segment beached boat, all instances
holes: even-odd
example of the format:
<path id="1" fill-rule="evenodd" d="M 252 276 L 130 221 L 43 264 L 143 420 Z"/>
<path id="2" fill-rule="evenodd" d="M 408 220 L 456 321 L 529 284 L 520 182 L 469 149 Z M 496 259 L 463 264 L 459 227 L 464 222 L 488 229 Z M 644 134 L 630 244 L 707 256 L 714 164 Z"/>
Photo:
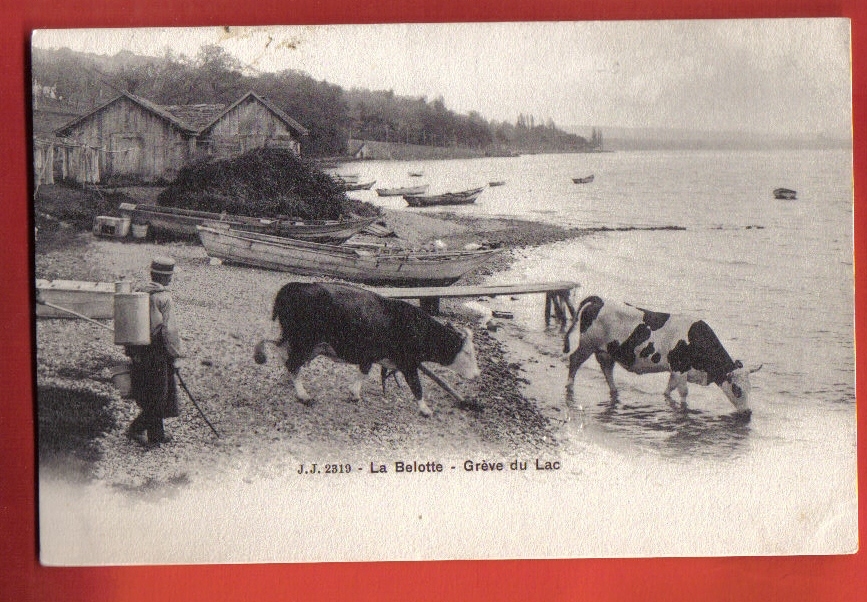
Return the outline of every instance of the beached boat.
<path id="1" fill-rule="evenodd" d="M 342 186 L 345 191 L 368 190 L 372 188 L 376 181 L 374 180 L 368 182 L 362 183 L 343 183 Z"/>
<path id="2" fill-rule="evenodd" d="M 423 185 L 393 188 L 377 188 L 376 191 L 378 196 L 383 197 L 393 196 L 416 195 L 423 194 L 428 191 L 429 185 L 424 183 Z"/>
<path id="3" fill-rule="evenodd" d="M 505 181 L 501 180 L 496 180 L 498 181 L 492 181 L 488 183 L 489 187 L 494 187 L 501 186 L 505 185 Z"/>
<path id="4" fill-rule="evenodd" d="M 42 299 L 47 303 L 68 309 L 92 319 L 112 319 L 114 315 L 114 301 L 115 283 L 67 280 L 56 280 L 50 281 L 42 279 L 36 279 L 36 288 Z M 73 314 L 56 309 L 43 304 L 36 304 L 36 316 L 40 318 L 76 318 Z"/>
<path id="5" fill-rule="evenodd" d="M 586 177 L 572 178 L 573 183 L 578 184 L 584 184 L 593 182 L 595 176 L 592 174 Z"/>
<path id="6" fill-rule="evenodd" d="M 470 204 L 474 203 L 485 187 L 481 187 L 459 192 L 452 192 L 436 195 L 404 195 L 403 198 L 411 207 L 425 207 L 441 205 L 453 205 Z"/>
<path id="7" fill-rule="evenodd" d="M 236 263 L 312 276 L 329 276 L 361 283 L 403 286 L 446 285 L 453 283 L 464 274 L 482 265 L 502 249 L 491 249 L 472 251 L 435 252 L 395 251 L 321 244 L 235 230 L 224 225 L 218 227 L 198 226 L 198 234 L 209 256 Z"/>
<path id="8" fill-rule="evenodd" d="M 178 237 L 197 237 L 196 226 L 209 222 L 223 222 L 234 227 L 307 240 L 320 241 L 334 241 L 345 240 L 372 223 L 376 218 L 355 218 L 348 220 L 298 220 L 287 217 L 275 218 L 263 218 L 190 210 L 152 205 L 136 205 L 125 203 L 120 205 L 120 213 L 130 216 L 134 223 L 148 223 L 151 231 L 158 235 L 168 235 Z"/>
<path id="9" fill-rule="evenodd" d="M 797 200 L 797 194 L 795 190 L 784 188 L 776 188 L 773 192 L 775 199 L 788 200 Z"/>

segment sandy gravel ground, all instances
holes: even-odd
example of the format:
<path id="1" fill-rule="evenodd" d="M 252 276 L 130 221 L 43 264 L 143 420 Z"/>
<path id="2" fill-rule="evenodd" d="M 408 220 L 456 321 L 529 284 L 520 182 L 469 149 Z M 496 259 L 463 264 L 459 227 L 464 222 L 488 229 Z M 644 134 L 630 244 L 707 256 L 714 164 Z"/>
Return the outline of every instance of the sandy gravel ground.
<path id="1" fill-rule="evenodd" d="M 523 451 L 556 455 L 558 444 L 550 412 L 536 405 L 524 365 L 531 360 L 513 327 L 490 333 L 459 300 L 443 300 L 442 318 L 472 327 L 483 376 L 471 383 L 436 365 L 429 365 L 468 399 L 468 407 L 458 407 L 453 399 L 423 376 L 423 382 L 434 417 L 422 418 L 405 383 L 389 380 L 384 393 L 376 368 L 363 388 L 364 401 L 352 402 L 348 388 L 356 368 L 319 357 L 301 372 L 306 385 L 317 401 L 309 406 L 297 402 L 286 382 L 285 370 L 273 357 L 262 367 L 252 361 L 252 347 L 260 338 L 274 334 L 270 316 L 274 295 L 286 281 L 313 279 L 241 266 L 212 265 L 201 245 L 183 242 L 162 244 L 110 241 L 84 233 L 75 248 L 36 253 L 36 277 L 113 281 L 146 279 L 151 257 L 168 254 L 177 260 L 177 275 L 172 287 L 187 355 L 180 370 L 186 385 L 221 436 L 216 438 L 180 388 L 181 417 L 165 421 L 173 441 L 157 447 L 144 447 L 127 439 L 124 430 L 138 411 L 133 401 L 121 397 L 111 383 L 111 367 L 126 360 L 110 331 L 79 320 L 38 320 L 36 328 L 40 466 L 84 479 L 97 479 L 120 489 L 151 490 L 204 478 L 226 465 L 246 467 L 252 475 L 292 469 L 296 460 L 318 461 L 363 459 L 373 452 L 392 452 L 408 456 L 505 453 Z M 417 245 L 439 238 L 452 247 L 479 240 L 515 248 L 579 236 L 582 232 L 505 219 L 481 220 L 448 216 L 444 219 L 404 211 L 387 213 L 386 220 L 406 244 Z M 474 283 L 510 263 L 508 252 L 459 283 Z"/>

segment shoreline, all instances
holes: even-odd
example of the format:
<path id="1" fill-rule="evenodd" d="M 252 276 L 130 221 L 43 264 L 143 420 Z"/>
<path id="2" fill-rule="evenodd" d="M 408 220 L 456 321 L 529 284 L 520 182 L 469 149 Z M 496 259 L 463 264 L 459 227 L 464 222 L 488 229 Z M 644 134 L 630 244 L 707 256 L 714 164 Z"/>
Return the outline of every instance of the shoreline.
<path id="1" fill-rule="evenodd" d="M 424 380 L 425 394 L 435 411 L 433 418 L 421 418 L 406 385 L 381 387 L 378 377 L 367 380 L 362 403 L 348 402 L 348 384 L 356 368 L 317 358 L 301 372 L 306 387 L 319 397 L 311 407 L 298 403 L 286 386 L 284 370 L 273 358 L 262 368 L 252 363 L 253 342 L 271 334 L 270 311 L 275 292 L 288 280 L 323 280 L 240 266 L 211 266 L 203 247 L 185 242 L 118 242 L 81 233 L 72 247 L 36 253 L 36 277 L 97 280 L 143 279 L 152 255 L 172 254 L 179 268 L 173 287 L 187 356 L 180 370 L 198 402 L 222 435 L 214 439 L 180 388 L 182 416 L 165 421 L 173 443 L 157 448 L 143 448 L 125 438 L 125 429 L 138 410 L 133 401 L 121 398 L 110 382 L 111 367 L 126 360 L 122 352 L 101 329 L 77 320 L 38 320 L 36 330 L 40 465 L 134 492 L 183 484 L 206 473 L 219 479 L 219 466 L 244 464 L 249 472 L 264 474 L 284 470 L 292 458 L 369 458 L 376 453 L 410 457 L 483 454 L 559 454 L 554 415 L 533 398 L 531 349 L 511 325 L 503 324 L 493 333 L 457 300 L 443 299 L 441 318 L 472 327 L 482 375 L 470 384 L 435 365 L 434 371 L 483 408 L 461 407 L 429 380 Z M 482 239 L 510 247 L 510 251 L 460 280 L 459 284 L 477 284 L 515 262 L 511 250 L 585 236 L 588 232 L 517 219 L 422 215 L 410 212 L 384 211 L 386 221 L 407 243 L 422 244 L 439 238 L 451 247 Z M 65 416 L 73 408 L 77 416 Z"/>

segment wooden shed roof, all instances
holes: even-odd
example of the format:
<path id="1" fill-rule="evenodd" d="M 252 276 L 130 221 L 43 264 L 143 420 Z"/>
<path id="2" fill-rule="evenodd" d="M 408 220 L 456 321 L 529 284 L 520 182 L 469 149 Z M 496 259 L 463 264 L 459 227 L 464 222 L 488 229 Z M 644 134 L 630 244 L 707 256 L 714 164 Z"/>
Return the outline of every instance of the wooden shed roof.
<path id="1" fill-rule="evenodd" d="M 56 134 L 62 136 L 70 129 L 95 114 L 123 98 L 130 100 L 143 108 L 161 117 L 185 133 L 193 135 L 199 135 L 214 125 L 226 114 L 243 102 L 252 97 L 273 113 L 291 129 L 295 130 L 300 135 L 307 135 L 309 131 L 278 108 L 255 93 L 251 91 L 230 105 L 216 104 L 170 105 L 159 105 L 139 96 L 123 91 L 116 97 L 97 107 L 91 111 L 72 120 L 56 130 Z"/>

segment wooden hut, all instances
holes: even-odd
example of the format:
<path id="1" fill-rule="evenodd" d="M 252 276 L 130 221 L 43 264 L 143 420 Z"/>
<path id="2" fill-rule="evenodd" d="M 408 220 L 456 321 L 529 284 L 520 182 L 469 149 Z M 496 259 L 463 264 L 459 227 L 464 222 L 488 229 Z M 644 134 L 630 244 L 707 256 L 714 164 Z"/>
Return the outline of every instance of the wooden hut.
<path id="1" fill-rule="evenodd" d="M 231 105 L 202 104 L 177 106 L 161 106 L 125 91 L 115 98 L 59 128 L 55 133 L 63 142 L 68 177 L 80 182 L 102 181 L 111 178 L 129 178 L 146 182 L 173 180 L 179 169 L 195 161 L 210 158 L 230 158 L 259 147 L 274 146 L 290 149 L 300 154 L 300 140 L 308 131 L 287 115 L 251 91 Z"/>

